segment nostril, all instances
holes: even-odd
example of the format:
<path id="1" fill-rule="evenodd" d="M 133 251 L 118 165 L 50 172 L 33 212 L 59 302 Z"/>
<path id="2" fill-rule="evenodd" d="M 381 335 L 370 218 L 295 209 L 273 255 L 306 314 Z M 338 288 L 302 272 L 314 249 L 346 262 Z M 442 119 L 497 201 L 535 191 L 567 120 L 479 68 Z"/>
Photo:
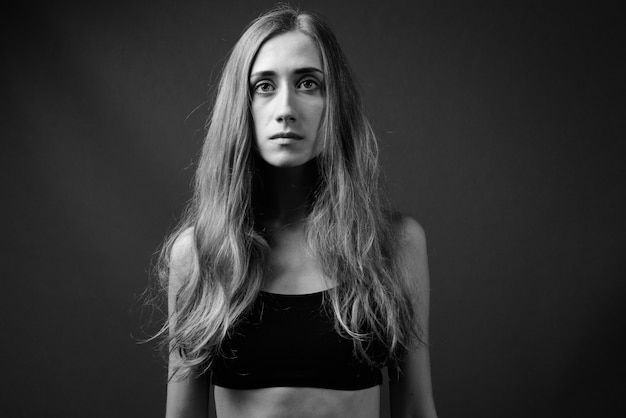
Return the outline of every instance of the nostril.
<path id="1" fill-rule="evenodd" d="M 294 115 L 290 114 L 286 114 L 288 115 L 280 115 L 276 116 L 276 121 L 280 122 L 289 121 L 295 121 L 295 119 Z"/>

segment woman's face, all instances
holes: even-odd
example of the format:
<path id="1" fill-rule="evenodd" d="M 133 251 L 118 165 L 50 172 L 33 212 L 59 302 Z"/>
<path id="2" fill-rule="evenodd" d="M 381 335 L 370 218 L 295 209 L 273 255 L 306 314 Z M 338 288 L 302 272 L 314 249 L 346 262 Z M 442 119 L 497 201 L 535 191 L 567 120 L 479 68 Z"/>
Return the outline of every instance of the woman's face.
<path id="1" fill-rule="evenodd" d="M 324 87 L 324 76 L 320 51 L 314 41 L 302 32 L 292 31 L 271 38 L 265 42 L 259 50 L 252 66 L 249 79 L 252 101 L 251 107 L 254 126 L 255 149 L 266 162 L 277 167 L 295 167 L 308 162 L 319 153 L 318 135 L 325 106 Z"/>

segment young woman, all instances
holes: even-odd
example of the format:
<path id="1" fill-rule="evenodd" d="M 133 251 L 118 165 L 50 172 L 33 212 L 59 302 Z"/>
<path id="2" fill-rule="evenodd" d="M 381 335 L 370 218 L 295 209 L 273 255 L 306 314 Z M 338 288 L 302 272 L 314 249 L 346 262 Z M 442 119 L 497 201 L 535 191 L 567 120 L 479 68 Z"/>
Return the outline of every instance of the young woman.
<path id="1" fill-rule="evenodd" d="M 331 30 L 316 15 L 282 7 L 266 13 L 251 23 L 235 46 L 224 68 L 195 179 L 195 193 L 181 225 L 167 240 L 162 251 L 162 280 L 168 293 L 169 319 L 161 331 L 170 353 L 166 417 L 208 417 L 209 386 L 213 383 L 217 417 L 378 417 L 382 366 L 388 366 L 392 417 L 435 417 L 427 343 L 429 288 L 424 232 L 413 219 L 385 212 L 379 197 L 376 139 L 363 113 L 347 62 Z"/>

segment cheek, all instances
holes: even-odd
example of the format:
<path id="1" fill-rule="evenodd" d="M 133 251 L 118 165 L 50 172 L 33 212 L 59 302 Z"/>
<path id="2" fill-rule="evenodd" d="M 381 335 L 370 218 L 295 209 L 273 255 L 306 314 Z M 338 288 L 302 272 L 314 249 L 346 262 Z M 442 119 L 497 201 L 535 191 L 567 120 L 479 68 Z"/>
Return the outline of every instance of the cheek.
<path id="1" fill-rule="evenodd" d="M 259 108 L 260 107 L 252 105 L 251 110 L 252 122 L 256 125 L 260 117 L 259 112 Z"/>
<path id="2" fill-rule="evenodd" d="M 253 106 L 251 110 L 252 122 L 254 129 L 255 138 L 260 134 L 262 133 L 263 122 L 263 109 L 259 106 Z"/>
<path id="3" fill-rule="evenodd" d="M 323 102 L 319 104 L 316 109 L 316 119 L 318 127 L 318 128 L 321 126 L 323 118 L 324 118 L 325 110 L 325 103 Z"/>
<path id="4" fill-rule="evenodd" d="M 252 103 L 251 110 L 252 118 L 255 124 L 263 123 L 264 119 L 268 112 L 270 107 L 269 103 L 259 100 Z"/>
<path id="5" fill-rule="evenodd" d="M 325 107 L 325 103 L 322 98 L 317 100 L 311 101 L 306 104 L 306 112 L 311 123 L 312 122 L 319 122 L 323 116 Z"/>

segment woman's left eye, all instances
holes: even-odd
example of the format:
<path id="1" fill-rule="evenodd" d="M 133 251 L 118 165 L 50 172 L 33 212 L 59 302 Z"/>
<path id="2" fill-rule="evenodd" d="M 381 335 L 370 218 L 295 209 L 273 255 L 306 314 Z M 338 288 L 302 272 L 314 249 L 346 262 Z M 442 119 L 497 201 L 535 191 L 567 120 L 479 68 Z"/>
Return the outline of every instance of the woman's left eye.
<path id="1" fill-rule="evenodd" d="M 318 88 L 319 87 L 319 83 L 315 80 L 311 79 L 306 79 L 301 82 L 300 81 L 299 87 L 300 87 L 305 90 L 314 90 Z"/>

